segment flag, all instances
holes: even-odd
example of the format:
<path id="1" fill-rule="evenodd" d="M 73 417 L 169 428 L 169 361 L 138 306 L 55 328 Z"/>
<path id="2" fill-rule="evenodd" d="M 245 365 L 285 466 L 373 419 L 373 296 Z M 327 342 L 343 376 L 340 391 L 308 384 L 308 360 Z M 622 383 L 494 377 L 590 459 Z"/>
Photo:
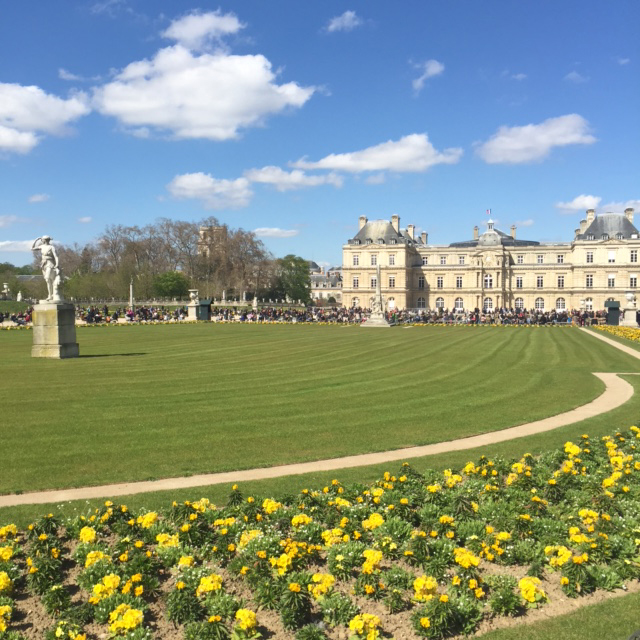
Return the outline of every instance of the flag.
<path id="1" fill-rule="evenodd" d="M 491 214 L 491 209 L 487 209 L 486 212 L 486 213 L 489 217 Z"/>

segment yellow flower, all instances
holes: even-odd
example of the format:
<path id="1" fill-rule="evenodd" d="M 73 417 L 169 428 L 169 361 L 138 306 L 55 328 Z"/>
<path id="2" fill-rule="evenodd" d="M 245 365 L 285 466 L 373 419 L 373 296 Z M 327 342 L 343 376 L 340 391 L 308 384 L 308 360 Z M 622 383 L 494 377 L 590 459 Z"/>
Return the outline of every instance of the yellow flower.
<path id="1" fill-rule="evenodd" d="M 193 556 L 181 556 L 179 560 L 178 565 L 181 566 L 185 566 L 189 567 L 193 566 L 194 562 L 194 560 Z"/>
<path id="2" fill-rule="evenodd" d="M 292 582 L 294 583 L 290 583 L 288 587 L 291 592 L 299 593 L 301 589 L 300 584 L 298 583 Z"/>
<path id="3" fill-rule="evenodd" d="M 1 570 L 0 575 L 0 593 L 10 591 L 12 586 L 12 582 L 7 573 Z"/>
<path id="4" fill-rule="evenodd" d="M 199 585 L 196 590 L 196 594 L 198 597 L 206 593 L 209 593 L 213 591 L 219 591 L 222 587 L 222 577 L 217 574 L 211 574 L 208 576 L 202 577 Z"/>
<path id="5" fill-rule="evenodd" d="M 95 542 L 96 538 L 96 531 L 91 527 L 86 526 L 81 529 L 79 535 L 79 540 L 84 543 L 91 543 Z"/>
<path id="6" fill-rule="evenodd" d="M 437 588 L 437 582 L 435 578 L 424 575 L 415 579 L 413 584 L 414 590 L 414 598 L 419 601 L 428 601 L 435 595 Z"/>
<path id="7" fill-rule="evenodd" d="M 249 631 L 253 630 L 256 626 L 257 622 L 256 615 L 253 611 L 246 609 L 238 609 L 235 615 L 235 619 L 238 621 L 238 625 L 241 629 L 245 631 Z"/>
<path id="8" fill-rule="evenodd" d="M 13 548 L 10 546 L 6 546 L 4 547 L 0 547 L 0 561 L 3 561 L 8 562 L 11 558 L 13 555 Z"/>
<path id="9" fill-rule="evenodd" d="M 428 628 L 431 626 L 430 619 L 427 617 L 421 617 L 420 620 L 420 625 L 424 628 Z"/>

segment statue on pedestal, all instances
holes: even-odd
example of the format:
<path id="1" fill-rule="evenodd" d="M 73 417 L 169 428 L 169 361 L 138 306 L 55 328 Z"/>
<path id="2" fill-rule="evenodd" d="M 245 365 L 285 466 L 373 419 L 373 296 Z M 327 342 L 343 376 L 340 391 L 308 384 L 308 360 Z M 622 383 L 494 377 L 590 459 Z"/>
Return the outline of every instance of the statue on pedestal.
<path id="1" fill-rule="evenodd" d="M 32 251 L 39 250 L 41 255 L 41 267 L 44 279 L 47 285 L 48 296 L 44 302 L 59 302 L 63 301 L 62 292 L 62 275 L 59 266 L 58 256 L 54 246 L 52 245 L 50 236 L 43 236 L 36 239 L 32 246 Z"/>

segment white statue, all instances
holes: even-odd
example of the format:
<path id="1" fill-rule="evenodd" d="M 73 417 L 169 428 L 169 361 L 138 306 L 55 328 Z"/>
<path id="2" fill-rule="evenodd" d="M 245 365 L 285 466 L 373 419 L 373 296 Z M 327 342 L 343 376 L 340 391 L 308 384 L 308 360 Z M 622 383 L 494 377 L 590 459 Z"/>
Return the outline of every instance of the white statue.
<path id="1" fill-rule="evenodd" d="M 47 285 L 48 295 L 45 301 L 62 301 L 62 295 L 61 291 L 62 279 L 57 253 L 53 245 L 50 243 L 51 239 L 49 236 L 43 236 L 36 239 L 32 246 L 32 251 L 39 250 L 41 254 L 41 267 L 44 279 Z"/>
<path id="2" fill-rule="evenodd" d="M 17 302 L 21 302 L 23 299 L 22 293 L 23 292 L 19 291 L 18 292 L 16 299 Z"/>

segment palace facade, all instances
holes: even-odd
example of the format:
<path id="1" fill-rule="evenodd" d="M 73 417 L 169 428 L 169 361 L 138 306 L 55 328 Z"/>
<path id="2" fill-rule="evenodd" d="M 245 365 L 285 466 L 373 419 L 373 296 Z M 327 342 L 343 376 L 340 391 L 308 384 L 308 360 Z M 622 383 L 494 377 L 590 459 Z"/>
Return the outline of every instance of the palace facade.
<path id="1" fill-rule="evenodd" d="M 578 309 L 594 310 L 603 309 L 606 300 L 624 301 L 625 292 L 636 290 L 639 272 L 640 233 L 633 224 L 634 209 L 629 208 L 622 214 L 608 213 L 596 215 L 595 210 L 588 210 L 571 242 L 549 243 L 517 239 L 514 225 L 508 234 L 497 229 L 490 219 L 483 234 L 474 226 L 472 239 L 445 245 L 429 245 L 427 232 L 416 236 L 414 224 L 401 229 L 399 215 L 392 216 L 391 221 L 381 220 L 369 221 L 364 215 L 359 218 L 359 232 L 343 246 L 342 305 L 369 307 L 375 291 L 378 265 L 380 269 L 382 294 L 388 309 L 442 309 L 466 311 L 476 309 L 493 310 L 498 308 L 533 309 L 544 311 Z"/>

